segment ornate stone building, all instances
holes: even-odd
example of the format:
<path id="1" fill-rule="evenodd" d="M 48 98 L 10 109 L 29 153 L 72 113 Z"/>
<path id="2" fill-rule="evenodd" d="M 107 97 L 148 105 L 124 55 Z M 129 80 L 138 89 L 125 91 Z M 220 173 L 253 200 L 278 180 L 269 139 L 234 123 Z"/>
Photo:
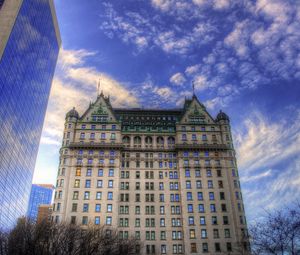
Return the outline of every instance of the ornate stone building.
<path id="1" fill-rule="evenodd" d="M 62 146 L 60 153 L 60 161 L 52 220 L 57 222 L 64 221 L 79 224 L 103 224 L 118 228 L 121 239 L 133 235 L 143 243 L 141 254 L 243 254 L 240 249 L 248 242 L 243 242 L 247 229 L 244 209 L 230 127 L 229 117 L 221 111 L 215 119 L 208 113 L 204 105 L 200 103 L 195 95 L 190 99 L 186 99 L 182 109 L 125 109 L 113 108 L 109 99 L 101 93 L 81 117 L 75 109 L 67 113 Z"/>

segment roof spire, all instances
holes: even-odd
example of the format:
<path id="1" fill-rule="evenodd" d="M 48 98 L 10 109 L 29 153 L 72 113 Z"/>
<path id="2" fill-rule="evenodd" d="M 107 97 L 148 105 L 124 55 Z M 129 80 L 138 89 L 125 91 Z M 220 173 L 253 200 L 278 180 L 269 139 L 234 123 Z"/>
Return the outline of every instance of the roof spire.
<path id="1" fill-rule="evenodd" d="M 196 81 L 192 80 L 192 87 L 193 93 L 193 97 L 195 97 L 195 82 Z"/>
<path id="2" fill-rule="evenodd" d="M 101 79 L 101 75 L 100 75 L 97 86 L 97 97 L 101 94 L 99 93 L 100 91 Z"/>

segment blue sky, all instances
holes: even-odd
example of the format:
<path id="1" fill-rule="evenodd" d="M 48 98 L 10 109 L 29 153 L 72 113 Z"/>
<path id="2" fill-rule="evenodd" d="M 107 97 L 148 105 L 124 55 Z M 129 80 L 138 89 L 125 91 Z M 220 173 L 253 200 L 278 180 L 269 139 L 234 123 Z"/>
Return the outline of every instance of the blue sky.
<path id="1" fill-rule="evenodd" d="M 74 106 L 82 113 L 91 101 L 95 100 L 97 80 L 101 77 L 101 89 L 112 97 L 114 106 L 136 106 L 172 108 L 181 106 L 185 96 L 191 96 L 191 80 L 195 81 L 196 94 L 214 117 L 221 108 L 230 116 L 235 143 L 245 203 L 249 219 L 252 220 L 264 210 L 276 208 L 293 203 L 300 195 L 300 113 L 299 109 L 300 95 L 300 2 L 284 0 L 256 0 L 251 1 L 229 0 L 152 0 L 102 1 L 56 0 L 56 6 L 58 19 L 63 43 L 53 83 L 38 156 L 34 178 L 34 183 L 55 183 L 65 113 Z"/>

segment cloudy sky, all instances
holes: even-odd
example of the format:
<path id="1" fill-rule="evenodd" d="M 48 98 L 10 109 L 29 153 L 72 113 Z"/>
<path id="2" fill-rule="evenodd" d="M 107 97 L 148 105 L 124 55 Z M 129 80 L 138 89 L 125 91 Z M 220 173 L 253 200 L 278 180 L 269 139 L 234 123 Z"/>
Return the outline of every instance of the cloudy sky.
<path id="1" fill-rule="evenodd" d="M 221 108 L 230 116 L 236 148 L 245 204 L 249 220 L 253 220 L 258 215 L 265 210 L 284 206 L 296 200 L 300 195 L 300 63 L 300 1 L 284 0 L 147 0 L 108 1 L 94 0 L 85 1 L 73 0 L 56 1 L 57 14 L 63 43 L 49 101 L 34 178 L 34 183 L 55 183 L 65 113 L 74 106 L 82 113 L 91 101 L 95 100 L 97 80 L 101 77 L 101 89 L 112 97 L 114 106 L 173 107 L 181 107 L 184 97 L 191 95 L 191 80 L 195 81 L 197 95 L 214 117 Z"/>

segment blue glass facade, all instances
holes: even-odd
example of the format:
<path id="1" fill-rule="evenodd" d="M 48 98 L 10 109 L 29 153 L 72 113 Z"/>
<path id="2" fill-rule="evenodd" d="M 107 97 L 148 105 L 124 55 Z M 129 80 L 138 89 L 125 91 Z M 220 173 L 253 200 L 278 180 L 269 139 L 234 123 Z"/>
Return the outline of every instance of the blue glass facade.
<path id="1" fill-rule="evenodd" d="M 0 61 L 0 228 L 10 228 L 16 223 L 16 219 L 21 216 L 26 215 L 35 162 L 52 80 L 56 64 L 59 48 L 59 42 L 55 29 L 49 1 L 47 0 L 24 0 L 22 4 Z"/>
<path id="2" fill-rule="evenodd" d="M 44 204 L 51 204 L 52 200 L 52 196 L 54 187 L 50 188 L 51 187 L 42 186 L 44 185 L 33 184 L 31 190 L 28 208 L 27 215 L 29 217 L 32 219 L 36 220 L 37 219 L 38 209 L 39 205 Z"/>

